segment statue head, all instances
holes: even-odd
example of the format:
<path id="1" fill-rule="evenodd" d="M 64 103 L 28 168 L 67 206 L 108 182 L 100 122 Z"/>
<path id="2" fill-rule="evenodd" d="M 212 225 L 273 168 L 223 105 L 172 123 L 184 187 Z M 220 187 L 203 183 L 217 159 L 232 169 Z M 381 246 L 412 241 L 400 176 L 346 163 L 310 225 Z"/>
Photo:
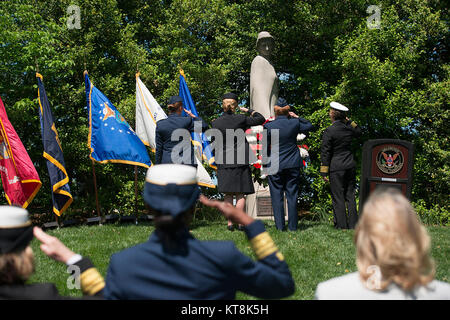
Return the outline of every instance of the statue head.
<path id="1" fill-rule="evenodd" d="M 256 47 L 259 54 L 264 57 L 269 57 L 272 53 L 274 49 L 275 45 L 275 43 L 274 39 L 270 34 L 269 32 L 263 31 L 258 34 L 257 42 L 256 43 Z"/>

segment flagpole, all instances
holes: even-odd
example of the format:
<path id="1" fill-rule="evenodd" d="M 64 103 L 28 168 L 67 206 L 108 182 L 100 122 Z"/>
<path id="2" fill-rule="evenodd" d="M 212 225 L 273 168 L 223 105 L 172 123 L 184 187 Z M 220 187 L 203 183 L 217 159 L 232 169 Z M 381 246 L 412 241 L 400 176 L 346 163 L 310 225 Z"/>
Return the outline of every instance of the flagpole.
<path id="1" fill-rule="evenodd" d="M 135 211 L 134 209 L 136 218 L 137 220 L 137 205 L 138 189 L 137 180 L 138 174 L 138 170 L 137 165 L 134 166 L 135 178 Z"/>
<path id="2" fill-rule="evenodd" d="M 96 202 L 97 214 L 99 218 L 100 216 L 100 209 L 98 197 L 97 185 L 95 169 L 94 160 L 90 160 L 92 161 L 92 165 L 93 177 L 95 193 Z"/>
<path id="3" fill-rule="evenodd" d="M 137 202 L 138 192 L 137 179 L 138 171 L 137 166 L 136 164 L 134 169 L 135 177 L 135 209 L 134 209 L 136 218 L 137 220 Z M 139 72 L 139 64 L 137 61 L 136 66 L 136 74 L 140 73 Z M 136 125 L 135 126 L 136 128 Z"/>

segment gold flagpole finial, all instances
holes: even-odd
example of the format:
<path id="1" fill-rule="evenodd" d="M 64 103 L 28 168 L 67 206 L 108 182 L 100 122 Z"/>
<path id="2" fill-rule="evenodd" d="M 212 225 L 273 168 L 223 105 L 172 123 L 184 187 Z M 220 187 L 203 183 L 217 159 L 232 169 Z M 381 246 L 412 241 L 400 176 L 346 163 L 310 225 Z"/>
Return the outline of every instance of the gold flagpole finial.
<path id="1" fill-rule="evenodd" d="M 183 69 L 180 68 L 180 73 L 185 79 L 186 77 Z"/>
<path id="2" fill-rule="evenodd" d="M 39 67 L 36 56 L 35 58 L 36 73 L 36 77 L 41 79 L 43 82 L 43 77 L 39 72 Z"/>
<path id="3" fill-rule="evenodd" d="M 139 77 L 140 75 L 139 69 L 139 65 L 137 62 L 136 73 L 136 77 Z"/>

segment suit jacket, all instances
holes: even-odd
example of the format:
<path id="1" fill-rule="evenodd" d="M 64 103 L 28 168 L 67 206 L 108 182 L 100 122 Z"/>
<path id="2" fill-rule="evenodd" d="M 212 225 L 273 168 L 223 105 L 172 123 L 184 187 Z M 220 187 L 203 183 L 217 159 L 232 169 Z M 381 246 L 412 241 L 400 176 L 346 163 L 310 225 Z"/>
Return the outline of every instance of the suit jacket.
<path id="1" fill-rule="evenodd" d="M 216 143 L 214 150 L 215 152 L 215 160 L 218 168 L 230 168 L 248 165 L 257 160 L 250 148 L 245 136 L 245 131 L 253 126 L 261 125 L 265 122 L 265 118 L 259 113 L 249 109 L 248 113 L 252 116 L 248 116 L 241 114 L 235 114 L 230 112 L 226 112 L 221 116 L 212 122 L 212 128 L 217 129 L 220 131 L 222 138 L 222 145 L 220 145 L 218 140 L 213 138 Z M 227 138 L 227 129 L 235 132 L 235 134 L 241 134 L 241 138 L 231 138 L 231 136 Z M 226 160 L 233 155 L 232 161 Z"/>
<path id="2" fill-rule="evenodd" d="M 434 280 L 426 286 L 421 286 L 410 292 L 405 292 L 395 284 L 388 286 L 384 291 L 378 292 L 367 288 L 360 279 L 358 271 L 320 283 L 317 288 L 315 294 L 315 299 L 326 300 L 450 300 L 450 284 L 443 282 Z"/>
<path id="3" fill-rule="evenodd" d="M 259 260 L 256 262 L 241 253 L 231 241 L 199 241 L 192 236 L 187 229 L 181 230 L 178 240 L 179 246 L 172 250 L 165 248 L 157 231 L 153 233 L 148 241 L 113 255 L 108 268 L 105 292 L 106 299 L 162 299 L 166 300 L 177 299 L 185 300 L 196 299 L 234 299 L 237 290 L 262 298 L 279 298 L 291 295 L 295 289 L 295 285 L 283 256 L 275 246 L 261 221 L 256 221 L 246 227 L 245 231 Z"/>
<path id="4" fill-rule="evenodd" d="M 336 121 L 324 131 L 322 139 L 321 154 L 321 167 L 320 169 L 321 175 L 326 176 L 329 172 L 333 171 L 346 170 L 355 167 L 355 163 L 351 149 L 351 145 L 352 139 L 361 135 L 361 129 L 356 123 L 349 120 L 348 122 Z"/>
<path id="5" fill-rule="evenodd" d="M 179 138 L 179 140 L 173 141 L 171 139 L 173 132 L 178 129 L 185 129 L 191 135 L 194 131 L 194 122 L 198 122 L 200 124 L 201 132 L 204 132 L 208 127 L 206 123 L 199 117 L 193 118 L 175 114 L 169 114 L 168 118 L 157 121 L 155 140 L 156 144 L 155 163 L 158 164 L 174 163 L 171 158 L 172 149 L 184 138 Z M 186 161 L 181 161 L 181 163 L 194 166 L 196 167 L 195 155 L 192 143 L 190 143 L 190 159 Z M 180 159 L 184 158 L 182 150 L 179 154 Z"/>
<path id="6" fill-rule="evenodd" d="M 264 150 L 263 155 L 270 155 L 269 174 L 274 174 L 284 169 L 295 168 L 299 168 L 303 166 L 303 164 L 297 144 L 297 135 L 300 133 L 306 133 L 315 129 L 309 121 L 302 118 L 292 118 L 285 116 L 277 116 L 274 120 L 265 124 L 264 127 L 266 130 L 267 137 L 266 144 L 263 146 Z M 276 145 L 272 145 L 271 140 L 275 131 L 277 129 L 279 137 L 278 144 L 275 140 Z M 278 163 L 279 171 L 274 171 L 270 170 L 270 167 L 276 168 L 275 163 Z M 278 148 L 278 152 L 274 151 Z"/>
<path id="7" fill-rule="evenodd" d="M 55 284 L 49 283 L 27 284 L 21 283 L 23 284 L 0 285 L 0 300 L 55 300 L 78 299 L 78 298 L 60 296 Z M 102 299 L 103 295 L 104 282 L 103 278 L 94 267 L 91 261 L 87 258 L 85 258 L 74 264 L 80 268 L 80 282 L 84 297 L 82 299 Z"/>

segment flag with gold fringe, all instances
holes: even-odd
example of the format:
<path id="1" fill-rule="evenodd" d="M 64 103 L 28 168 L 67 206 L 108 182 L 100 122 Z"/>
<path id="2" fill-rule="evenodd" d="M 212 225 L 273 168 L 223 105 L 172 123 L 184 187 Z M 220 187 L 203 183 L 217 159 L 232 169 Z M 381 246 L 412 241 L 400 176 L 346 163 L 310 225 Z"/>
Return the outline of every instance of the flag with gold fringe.
<path id="1" fill-rule="evenodd" d="M 52 187 L 52 193 L 53 211 L 57 216 L 61 216 L 68 207 L 69 207 L 73 200 L 70 190 L 69 183 L 69 178 L 67 173 L 61 145 L 56 127 L 54 121 L 52 113 L 45 89 L 42 74 L 36 73 L 38 84 L 38 89 L 39 111 L 41 127 L 41 132 L 44 149 L 43 156 L 47 161 L 47 167 Z"/>
<path id="2" fill-rule="evenodd" d="M 7 200 L 10 205 L 14 204 L 26 208 L 31 202 L 39 190 L 42 184 L 35 168 L 26 150 L 8 118 L 1 97 L 0 99 L 0 169 L 3 186 Z"/>
<path id="3" fill-rule="evenodd" d="M 156 123 L 160 120 L 168 117 L 156 100 L 147 88 L 140 78 L 140 74 L 139 71 L 136 75 L 136 133 L 142 141 L 154 151 L 156 147 L 155 140 Z M 197 180 L 199 185 L 214 188 L 216 188 L 210 176 L 202 164 L 202 162 L 196 155 L 195 159 L 197 163 Z"/>
<path id="4" fill-rule="evenodd" d="M 88 111 L 89 113 L 89 129 L 88 144 L 91 152 L 90 157 L 94 160 L 101 163 L 122 163 L 141 166 L 149 168 L 152 164 L 144 144 L 127 122 L 106 96 L 91 83 L 87 71 L 85 71 L 85 85 Z"/>

